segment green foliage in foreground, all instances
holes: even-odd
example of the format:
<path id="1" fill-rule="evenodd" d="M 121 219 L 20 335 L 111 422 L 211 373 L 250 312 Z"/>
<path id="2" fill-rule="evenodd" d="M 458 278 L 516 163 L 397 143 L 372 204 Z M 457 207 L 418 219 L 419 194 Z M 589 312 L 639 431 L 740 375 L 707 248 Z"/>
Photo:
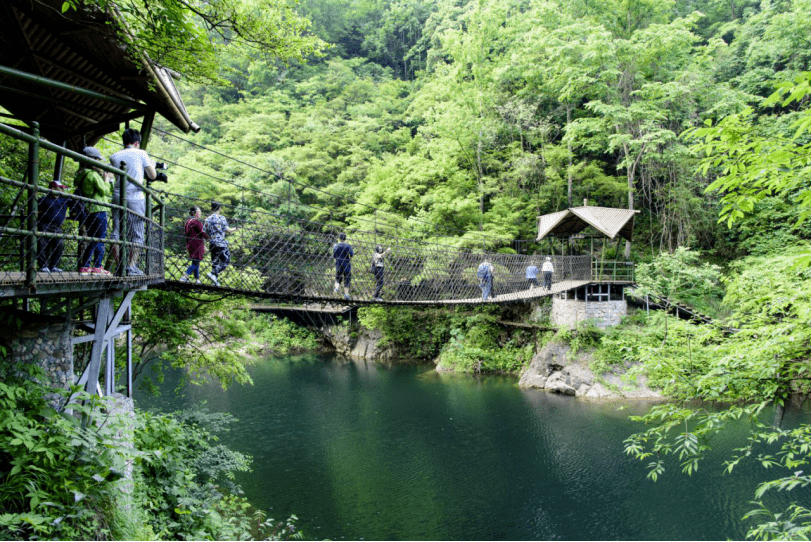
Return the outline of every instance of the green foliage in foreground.
<path id="1" fill-rule="evenodd" d="M 0 539 L 99 539 L 111 536 L 113 529 L 106 511 L 112 510 L 114 498 L 112 483 L 123 475 L 124 460 L 130 453 L 116 437 L 114 428 L 107 424 L 89 429 L 81 428 L 81 418 L 57 412 L 48 403 L 45 389 L 31 381 L 18 383 L 3 380 L 0 384 Z M 97 405 L 91 397 L 81 397 L 91 402 L 74 408 L 77 414 L 89 414 Z M 65 390 L 57 396 L 63 404 L 68 394 Z"/>
<path id="2" fill-rule="evenodd" d="M 105 417 L 106 400 L 78 393 L 74 399 L 84 399 L 86 404 L 71 404 L 74 414 L 52 408 L 52 401 L 65 404 L 69 391 L 44 388 L 31 380 L 0 380 L 0 538 L 8 540 L 52 539 L 117 540 L 191 539 L 230 540 L 260 538 L 280 539 L 301 538 L 291 518 L 281 523 L 268 518 L 260 511 L 253 511 L 233 481 L 234 473 L 249 470 L 250 458 L 217 443 L 216 433 L 224 431 L 233 418 L 226 414 L 210 414 L 203 411 L 186 411 L 170 415 L 147 414 L 136 410 L 134 417 Z M 92 413 L 94 422 L 83 429 L 80 415 Z M 132 447 L 125 441 L 134 434 Z M 124 475 L 129 472 L 133 478 L 129 482 Z"/>

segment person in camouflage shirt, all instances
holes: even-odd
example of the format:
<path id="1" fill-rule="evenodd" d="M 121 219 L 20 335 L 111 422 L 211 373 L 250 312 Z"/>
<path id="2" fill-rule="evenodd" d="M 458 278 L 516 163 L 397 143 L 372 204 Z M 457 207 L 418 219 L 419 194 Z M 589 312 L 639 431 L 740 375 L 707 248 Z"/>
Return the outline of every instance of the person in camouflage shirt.
<path id="1" fill-rule="evenodd" d="M 218 276 L 230 263 L 230 252 L 228 246 L 228 240 L 224 237 L 238 229 L 229 227 L 227 219 L 219 214 L 222 204 L 216 201 L 212 201 L 211 206 L 211 210 L 212 214 L 206 219 L 204 229 L 209 238 L 209 247 L 211 255 L 212 267 L 212 271 L 206 274 L 216 286 L 220 285 Z"/>

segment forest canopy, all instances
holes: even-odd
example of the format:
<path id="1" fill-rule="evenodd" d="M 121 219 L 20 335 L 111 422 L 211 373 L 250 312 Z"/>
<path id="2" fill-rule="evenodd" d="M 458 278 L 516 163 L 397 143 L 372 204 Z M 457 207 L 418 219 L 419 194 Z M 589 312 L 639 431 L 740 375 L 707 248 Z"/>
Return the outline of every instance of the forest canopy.
<path id="1" fill-rule="evenodd" d="M 449 235 L 463 246 L 472 233 L 486 232 L 490 249 L 513 247 L 516 241 L 534 239 L 535 216 L 588 202 L 596 205 L 634 208 L 643 211 L 637 223 L 637 251 L 643 254 L 685 245 L 707 250 L 719 258 L 741 257 L 762 243 L 741 215 L 733 231 L 717 221 L 728 194 L 707 188 L 723 173 L 723 164 L 706 162 L 706 143 L 684 137 L 685 132 L 735 116 L 745 117 L 755 131 L 791 141 L 807 100 L 766 102 L 779 85 L 801 77 L 809 62 L 810 1 L 716 2 L 619 0 L 561 1 L 494 0 L 487 2 L 404 1 L 346 2 L 339 0 L 303 0 L 298 13 L 312 21 L 311 31 L 330 45 L 323 56 L 285 63 L 243 48 L 218 50 L 218 63 L 228 86 L 187 84 L 183 91 L 189 110 L 204 131 L 192 140 L 251 165 L 246 167 L 161 133 L 151 152 L 194 170 L 175 169 L 170 190 L 269 207 L 273 199 L 250 195 L 249 189 L 279 195 L 293 187 L 290 207 L 300 216 L 350 230 L 377 208 L 379 215 L 416 236 Z M 793 239 L 804 237 L 790 187 L 778 201 L 765 190 L 759 199 L 771 210 L 758 220 L 774 223 L 774 231 Z"/>

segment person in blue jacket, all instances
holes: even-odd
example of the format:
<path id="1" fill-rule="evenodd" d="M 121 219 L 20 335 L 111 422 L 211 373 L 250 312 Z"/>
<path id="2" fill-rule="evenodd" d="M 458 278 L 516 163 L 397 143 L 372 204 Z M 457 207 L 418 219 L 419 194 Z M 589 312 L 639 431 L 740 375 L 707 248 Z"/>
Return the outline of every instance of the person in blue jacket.
<path id="1" fill-rule="evenodd" d="M 334 293 L 338 293 L 342 283 L 344 287 L 344 298 L 350 300 L 349 291 L 351 280 L 351 260 L 354 255 L 353 247 L 346 241 L 346 233 L 339 233 L 339 242 L 333 246 L 333 257 L 335 261 L 336 273 L 335 280 Z"/>
<path id="2" fill-rule="evenodd" d="M 53 180 L 48 187 L 55 192 L 50 192 L 38 200 L 38 215 L 37 228 L 38 232 L 62 234 L 62 225 L 66 216 L 69 197 L 59 194 L 65 191 L 65 185 L 58 180 Z M 42 273 L 63 272 L 58 268 L 63 252 L 63 240 L 57 237 L 41 236 L 38 242 L 37 264 Z"/>
<path id="3" fill-rule="evenodd" d="M 538 286 L 537 277 L 538 271 L 538 267 L 532 262 L 526 269 L 526 278 L 529 283 L 529 289 L 532 290 L 533 288 Z"/>

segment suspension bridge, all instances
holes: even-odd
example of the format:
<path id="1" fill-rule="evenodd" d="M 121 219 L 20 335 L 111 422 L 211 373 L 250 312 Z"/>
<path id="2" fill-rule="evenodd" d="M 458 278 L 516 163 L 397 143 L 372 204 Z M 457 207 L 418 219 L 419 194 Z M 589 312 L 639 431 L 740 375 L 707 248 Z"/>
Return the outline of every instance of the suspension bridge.
<path id="1" fill-rule="evenodd" d="M 109 396 L 122 384 L 130 398 L 132 393 L 132 344 L 131 303 L 137 292 L 152 288 L 241 296 L 303 306 L 383 304 L 393 306 L 449 306 L 523 302 L 598 286 L 597 296 L 610 296 L 609 288 L 633 283 L 633 265 L 629 262 L 604 261 L 591 255 L 553 254 L 505 254 L 486 250 L 500 245 L 484 236 L 460 247 L 458 232 L 445 237 L 430 234 L 436 226 L 404 227 L 420 221 L 391 216 L 362 204 L 276 175 L 288 188 L 286 197 L 242 186 L 240 190 L 252 192 L 252 203 L 224 201 L 220 212 L 237 231 L 228 237 L 231 263 L 213 282 L 208 276 L 211 261 L 202 262 L 199 281 L 183 279 L 189 263 L 183 226 L 193 205 L 208 211 L 211 201 L 139 184 L 123 168 L 90 159 L 77 151 L 134 121 L 140 122 L 143 150 L 148 146 L 156 113 L 184 134 L 201 130 L 190 118 L 173 80 L 179 76 L 144 58 L 134 59 L 117 45 L 115 13 L 61 13 L 61 0 L 43 0 L 35 3 L 13 0 L 0 6 L 6 22 L 0 50 L 0 104 L 10 122 L 0 124 L 0 133 L 21 156 L 18 171 L 0 171 L 0 312 L 10 312 L 26 320 L 39 320 L 44 327 L 57 320 L 66 324 L 71 352 L 64 353 L 77 377 L 69 380 L 91 392 Z M 618 215 L 587 205 L 547 216 L 539 222 L 539 236 L 578 237 L 589 225 L 602 237 L 630 240 L 634 211 Z M 62 179 L 65 159 L 113 173 L 120 200 L 99 202 L 49 187 L 50 179 Z M 91 235 L 81 222 L 68 219 L 57 226 L 43 224 L 41 210 L 54 204 L 54 198 L 65 198 L 57 205 L 95 204 L 107 214 L 107 230 Z M 353 251 L 350 291 L 336 290 L 333 248 L 339 232 L 345 232 Z M 333 221 L 331 209 L 302 204 L 304 194 L 317 192 L 340 207 L 366 208 L 360 216 Z M 548 255 L 554 267 L 551 289 L 531 286 L 525 275 L 529 266 L 540 268 Z M 105 267 L 83 272 L 88 247 L 103 247 L 108 255 Z M 145 195 L 144 212 L 134 212 L 127 202 L 127 182 L 137 185 Z M 485 300 L 476 270 L 484 260 L 492 265 L 492 292 Z M 371 271 L 373 252 L 378 244 L 387 250 L 382 276 Z M 126 363 L 115 364 L 115 341 L 124 337 Z M 41 171 L 45 155 L 53 159 L 53 173 Z M 145 235 L 131 235 L 142 227 Z"/>

